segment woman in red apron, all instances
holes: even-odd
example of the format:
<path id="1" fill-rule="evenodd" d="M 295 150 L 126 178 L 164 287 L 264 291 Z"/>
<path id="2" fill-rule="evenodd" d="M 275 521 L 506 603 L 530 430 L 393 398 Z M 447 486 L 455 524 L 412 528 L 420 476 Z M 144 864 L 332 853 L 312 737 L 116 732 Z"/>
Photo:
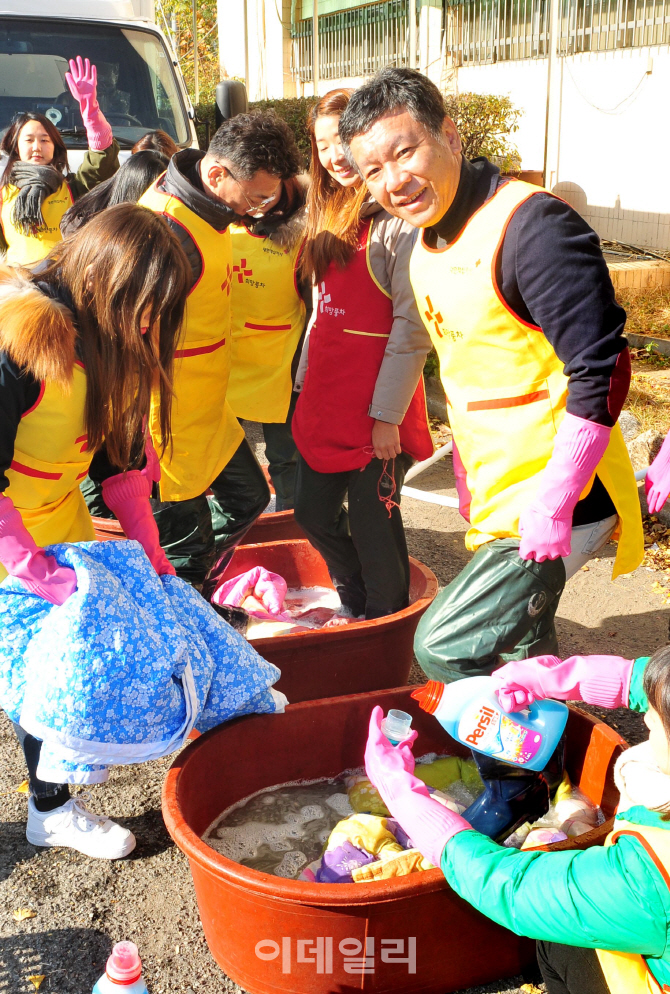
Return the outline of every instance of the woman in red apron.
<path id="1" fill-rule="evenodd" d="M 408 276 L 408 262 L 416 233 L 409 225 L 387 214 L 372 200 L 344 155 L 338 137 L 338 121 L 353 91 L 341 88 L 330 92 L 312 109 L 308 125 L 312 147 L 307 236 L 302 263 L 303 271 L 311 275 L 318 291 L 315 322 L 306 346 L 306 375 L 293 420 L 293 434 L 299 452 L 294 513 L 309 538 L 325 559 L 344 607 L 355 617 L 376 618 L 401 610 L 409 603 L 409 562 L 399 503 L 405 473 L 413 461 L 430 457 L 433 448 L 427 422 L 422 370 L 430 342 L 418 315 Z"/>

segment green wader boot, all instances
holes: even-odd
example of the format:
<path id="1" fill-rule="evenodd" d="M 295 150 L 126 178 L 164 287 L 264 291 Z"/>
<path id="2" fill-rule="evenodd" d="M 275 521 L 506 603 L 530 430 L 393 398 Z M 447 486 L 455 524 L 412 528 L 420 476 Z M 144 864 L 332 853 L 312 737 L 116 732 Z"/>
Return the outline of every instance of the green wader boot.
<path id="1" fill-rule="evenodd" d="M 479 548 L 468 565 L 436 598 L 421 619 L 416 633 L 414 647 L 419 664 L 430 678 L 445 683 L 471 676 L 487 675 L 503 662 L 546 654 L 558 654 L 558 647 L 554 624 L 555 613 L 565 584 L 565 568 L 562 559 L 541 562 L 522 560 L 518 554 L 519 540 L 510 538 L 495 540 Z"/>

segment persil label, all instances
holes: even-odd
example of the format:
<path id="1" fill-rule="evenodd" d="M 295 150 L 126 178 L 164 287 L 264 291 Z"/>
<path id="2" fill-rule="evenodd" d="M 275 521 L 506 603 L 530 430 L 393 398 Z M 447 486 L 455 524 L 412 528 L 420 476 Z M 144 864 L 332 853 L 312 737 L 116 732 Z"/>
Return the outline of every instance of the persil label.
<path id="1" fill-rule="evenodd" d="M 461 741 L 479 751 L 506 762 L 523 765 L 531 761 L 541 747 L 542 741 L 542 734 L 525 727 L 511 717 L 497 710 L 486 700 L 473 702 L 463 711 L 458 727 L 458 736 Z"/>

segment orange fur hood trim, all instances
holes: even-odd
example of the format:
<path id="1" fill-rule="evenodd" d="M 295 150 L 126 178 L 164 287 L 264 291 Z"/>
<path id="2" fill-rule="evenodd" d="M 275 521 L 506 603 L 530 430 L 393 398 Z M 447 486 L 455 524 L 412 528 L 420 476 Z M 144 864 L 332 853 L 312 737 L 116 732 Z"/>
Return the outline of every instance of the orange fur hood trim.
<path id="1" fill-rule="evenodd" d="M 74 368 L 76 332 L 71 311 L 60 302 L 47 296 L 30 280 L 26 271 L 8 265 L 0 264 L 0 351 L 4 351 L 18 366 L 32 374 L 37 380 L 54 382 L 69 390 Z"/>

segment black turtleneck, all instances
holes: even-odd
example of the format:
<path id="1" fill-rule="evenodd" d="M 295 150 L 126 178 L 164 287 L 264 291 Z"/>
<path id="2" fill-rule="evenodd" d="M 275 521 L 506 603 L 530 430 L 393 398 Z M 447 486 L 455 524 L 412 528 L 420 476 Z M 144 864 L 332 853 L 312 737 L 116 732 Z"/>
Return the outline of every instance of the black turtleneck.
<path id="1" fill-rule="evenodd" d="M 427 242 L 434 248 L 440 248 L 454 240 L 469 219 L 495 191 L 501 183 L 500 171 L 482 156 L 471 160 L 462 159 L 461 172 L 456 195 L 449 209 L 439 222 L 427 229 Z"/>
<path id="2" fill-rule="evenodd" d="M 617 302 L 597 235 L 571 206 L 547 193 L 538 193 L 519 206 L 509 223 L 496 260 L 496 275 L 499 288 L 510 309 L 524 321 L 538 327 L 549 341 L 569 377 L 567 410 L 575 416 L 608 426 L 615 424 L 629 388 L 630 364 L 623 335 L 626 315 Z M 453 203 L 440 221 L 426 230 L 426 240 L 431 247 L 441 248 L 453 241 L 472 215 L 507 181 L 489 160 L 478 158 L 470 161 L 463 159 L 460 180 Z M 575 509 L 575 525 L 594 521 L 615 511 L 601 484 Z"/>

